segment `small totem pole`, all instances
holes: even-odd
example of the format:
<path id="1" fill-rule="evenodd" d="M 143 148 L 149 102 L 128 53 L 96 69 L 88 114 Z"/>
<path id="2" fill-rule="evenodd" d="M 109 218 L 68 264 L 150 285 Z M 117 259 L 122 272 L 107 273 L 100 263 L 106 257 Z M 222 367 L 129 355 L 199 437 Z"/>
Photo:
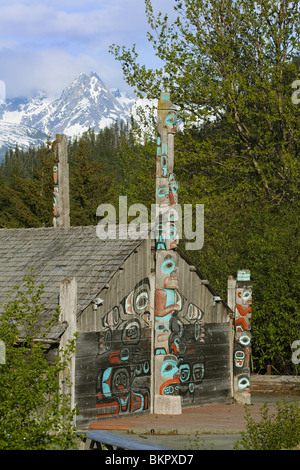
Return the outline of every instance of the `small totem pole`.
<path id="1" fill-rule="evenodd" d="M 56 163 L 53 168 L 53 181 L 54 185 L 53 200 L 53 227 L 60 227 L 69 228 L 70 226 L 69 190 L 69 171 L 67 147 L 67 137 L 64 135 L 57 135 L 54 143 L 53 144 L 53 148 L 56 154 Z"/>
<path id="2" fill-rule="evenodd" d="M 252 304 L 252 284 L 250 278 L 250 272 L 247 270 L 238 271 L 236 280 L 231 277 L 228 282 L 228 286 L 231 293 L 231 301 L 228 303 L 234 312 L 234 340 L 233 361 L 234 397 L 236 402 L 240 404 L 250 404 L 251 400 L 250 387 L 250 368 L 251 346 L 251 324 L 250 324 Z"/>

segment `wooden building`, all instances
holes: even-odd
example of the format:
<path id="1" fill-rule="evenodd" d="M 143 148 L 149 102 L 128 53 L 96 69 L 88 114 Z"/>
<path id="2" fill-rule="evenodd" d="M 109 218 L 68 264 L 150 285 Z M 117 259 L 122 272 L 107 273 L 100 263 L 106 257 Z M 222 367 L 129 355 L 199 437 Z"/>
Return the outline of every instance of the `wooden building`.
<path id="1" fill-rule="evenodd" d="M 0 309 L 5 304 L 8 292 L 21 283 L 27 268 L 32 268 L 38 284 L 44 285 L 42 322 L 60 305 L 61 311 L 60 320 L 44 340 L 48 347 L 49 356 L 58 354 L 61 347 L 78 332 L 76 353 L 70 369 L 72 384 L 72 402 L 78 406 L 77 428 L 87 428 L 92 422 L 109 417 L 116 417 L 130 413 L 181 413 L 182 408 L 211 403 L 232 403 L 238 392 L 249 394 L 247 378 L 249 358 L 245 353 L 246 344 L 245 335 L 250 339 L 248 332 L 242 334 L 245 321 L 239 321 L 239 338 L 235 330 L 235 285 L 230 284 L 230 307 L 218 295 L 209 283 L 178 248 L 175 238 L 166 239 L 163 224 L 155 223 L 154 238 L 149 234 L 142 239 L 121 237 L 117 230 L 115 238 L 101 239 L 96 227 L 70 227 L 68 192 L 68 168 L 65 136 L 56 136 L 58 163 L 54 168 L 54 222 L 52 228 L 0 229 Z M 177 195 L 177 187 L 173 172 L 173 142 L 176 117 L 167 95 L 163 95 L 159 101 L 156 200 L 159 207 L 162 200 L 169 211 L 173 210 Z M 171 226 L 172 234 L 176 233 L 176 224 Z"/>
<path id="2" fill-rule="evenodd" d="M 32 268 L 38 285 L 44 284 L 43 301 L 45 308 L 42 319 L 46 320 L 51 312 L 61 305 L 61 320 L 44 340 L 48 345 L 50 354 L 57 354 L 59 345 L 77 330 L 78 335 L 74 373 L 74 400 L 80 411 L 77 421 L 77 427 L 84 427 L 100 418 L 140 412 L 175 412 L 171 405 L 172 397 L 179 397 L 183 406 L 194 406 L 198 404 L 231 402 L 233 397 L 233 323 L 231 311 L 224 301 L 216 301 L 217 293 L 186 258 L 178 252 L 179 267 L 181 274 L 178 289 L 175 294 L 179 311 L 177 325 L 173 330 L 168 316 L 161 316 L 159 321 L 154 321 L 154 306 L 155 258 L 151 240 L 100 240 L 96 234 L 96 227 L 0 229 L 0 304 L 2 308 L 8 299 L 7 294 L 16 286 L 21 285 L 28 268 Z M 69 312 L 72 298 L 64 302 L 62 291 L 65 281 L 75 281 L 76 288 L 72 294 L 76 308 Z M 164 308 L 169 311 L 169 299 L 166 291 Z M 168 397 L 167 402 L 161 406 L 161 397 Z M 154 355 L 159 358 L 154 371 Z"/>

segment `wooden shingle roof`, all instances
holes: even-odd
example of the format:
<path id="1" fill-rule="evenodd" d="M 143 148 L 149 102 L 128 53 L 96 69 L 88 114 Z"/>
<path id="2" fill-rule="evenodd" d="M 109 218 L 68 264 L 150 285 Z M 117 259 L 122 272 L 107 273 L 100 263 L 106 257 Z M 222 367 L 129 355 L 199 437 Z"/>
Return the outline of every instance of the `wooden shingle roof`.
<path id="1" fill-rule="evenodd" d="M 32 269 L 38 286 L 44 285 L 44 293 L 42 299 L 45 306 L 45 316 L 51 312 L 56 310 L 58 306 L 61 280 L 65 277 L 76 277 L 78 289 L 78 316 L 95 298 L 130 254 L 141 244 L 143 240 L 121 240 L 117 239 L 109 240 L 101 240 L 97 237 L 95 225 L 87 227 L 55 228 L 8 229 L 0 229 L 0 312 L 9 299 L 7 295 L 15 287 L 23 284 L 24 275 L 28 273 L 28 268 Z M 65 327 L 61 323 L 52 334 L 57 337 L 61 335 Z"/>

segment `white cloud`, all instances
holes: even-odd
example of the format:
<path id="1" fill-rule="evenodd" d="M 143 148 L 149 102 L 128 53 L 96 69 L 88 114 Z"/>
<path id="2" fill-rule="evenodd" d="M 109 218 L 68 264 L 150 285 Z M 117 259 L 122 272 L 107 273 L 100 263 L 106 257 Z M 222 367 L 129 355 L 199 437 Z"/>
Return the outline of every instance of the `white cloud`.
<path id="1" fill-rule="evenodd" d="M 0 6 L 0 35 L 16 36 L 23 37 L 43 37 L 59 35 L 66 37 L 77 37 L 89 35 L 103 35 L 114 31 L 116 35 L 120 32 L 127 31 L 134 28 L 135 31 L 139 29 L 141 24 L 140 18 L 144 10 L 142 0 L 105 0 L 107 1 L 97 2 L 95 8 L 91 9 L 88 3 L 81 2 L 81 9 L 76 9 L 73 4 L 72 11 L 64 6 L 69 2 L 62 1 L 55 8 L 55 2 L 26 2 L 11 3 Z"/>
<path id="2" fill-rule="evenodd" d="M 6 83 L 7 97 L 10 98 L 17 96 L 27 96 L 37 90 L 43 89 L 53 98 L 57 97 L 66 85 L 82 72 L 88 73 L 95 70 L 110 85 L 108 78 L 113 74 L 113 67 L 104 63 L 102 66 L 95 58 L 84 54 L 81 54 L 75 57 L 64 51 L 56 48 L 52 48 L 44 51 L 30 51 L 26 53 L 15 51 L 4 51 L 0 52 L 0 60 L 2 72 L 1 79 Z"/>
<path id="3" fill-rule="evenodd" d="M 145 17 L 143 0 L 4 0 L 0 1 L 0 79 L 6 82 L 7 97 L 26 95 L 36 89 L 43 89 L 56 97 L 68 83 L 80 73 L 94 71 L 111 87 L 122 86 L 122 73 L 121 66 L 108 51 L 109 45 L 113 43 L 130 47 L 134 42 L 141 53 L 141 61 L 146 62 L 148 53 L 154 55 L 146 38 L 147 22 Z M 174 0 L 152 0 L 156 12 L 160 8 L 167 9 L 174 4 Z"/>
<path id="4" fill-rule="evenodd" d="M 0 105 L 5 103 L 6 99 L 6 85 L 4 81 L 0 80 Z"/>

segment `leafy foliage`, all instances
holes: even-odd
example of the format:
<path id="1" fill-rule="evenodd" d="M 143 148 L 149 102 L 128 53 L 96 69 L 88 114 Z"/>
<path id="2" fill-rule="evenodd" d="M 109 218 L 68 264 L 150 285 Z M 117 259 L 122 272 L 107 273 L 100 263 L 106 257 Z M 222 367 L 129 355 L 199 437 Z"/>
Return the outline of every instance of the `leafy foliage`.
<path id="1" fill-rule="evenodd" d="M 46 148 L 41 148 L 38 153 L 38 160 L 36 165 L 31 168 L 31 176 L 23 169 L 27 167 L 20 162 L 26 161 L 27 155 L 24 151 L 19 158 L 19 164 L 10 165 L 15 159 L 15 154 L 11 154 L 11 158 L 7 158 L 2 166 L 3 182 L 0 188 L 0 227 L 36 227 L 44 225 L 49 226 L 52 222 L 52 213 L 53 189 L 52 170 L 54 163 L 54 155 L 49 146 Z M 4 178 L 7 174 L 7 179 Z"/>
<path id="2" fill-rule="evenodd" d="M 208 0 L 174 0 L 174 21 L 170 23 L 168 14 L 155 13 L 151 0 L 145 0 L 145 11 L 149 26 L 148 38 L 156 55 L 161 59 L 161 67 L 148 69 L 140 62 L 136 45 L 129 48 L 112 45 L 110 49 L 122 66 L 125 79 L 141 97 L 158 98 L 161 91 L 169 91 L 184 124 L 184 129 L 176 138 L 175 174 L 179 183 L 179 203 L 205 204 L 205 237 L 203 249 L 199 252 L 188 252 L 189 256 L 225 299 L 227 278 L 239 269 L 250 268 L 254 295 L 252 320 L 253 336 L 253 365 L 256 371 L 263 371 L 270 362 L 275 372 L 299 374 L 299 367 L 291 362 L 291 343 L 300 337 L 299 295 L 296 281 L 299 277 L 299 184 L 300 177 L 299 140 L 299 108 L 292 100 L 292 83 L 299 77 L 300 27 L 300 2 L 284 0 Z"/>
<path id="3" fill-rule="evenodd" d="M 297 55 L 299 51 L 300 11 L 299 3 L 286 0 L 276 1 L 224 0 L 174 0 L 175 21 L 169 25 L 168 15 L 155 15 L 151 0 L 145 0 L 146 15 L 150 29 L 148 37 L 156 54 L 162 61 L 162 68 L 148 70 L 138 62 L 138 54 L 134 45 L 131 50 L 113 45 L 110 50 L 121 63 L 126 81 L 133 86 L 138 94 L 150 98 L 158 98 L 160 91 L 170 90 L 172 100 L 179 108 L 181 114 L 187 122 L 193 121 L 207 124 L 211 137 L 203 143 L 202 155 L 209 155 L 217 165 L 232 173 L 239 179 L 242 188 L 246 178 L 265 193 L 265 197 L 274 202 L 278 202 L 283 198 L 292 200 L 299 189 L 299 159 L 295 158 L 299 147 L 299 108 L 292 103 L 292 84 L 299 72 L 299 60 Z"/>
<path id="4" fill-rule="evenodd" d="M 252 417 L 248 404 L 244 407 L 246 412 L 245 418 L 247 422 L 246 430 L 242 432 L 242 439 L 235 444 L 235 449 L 254 450 L 273 450 L 292 449 L 300 444 L 300 409 L 297 401 L 291 402 L 285 400 L 277 402 L 275 412 L 271 414 L 267 404 L 263 405 L 260 411 L 261 421 L 255 421 Z"/>
<path id="5" fill-rule="evenodd" d="M 71 226 L 82 225 L 96 225 L 96 210 L 98 205 L 107 202 L 112 202 L 113 196 L 113 184 L 115 179 L 113 174 L 103 176 L 104 167 L 96 161 L 88 162 L 88 155 L 85 142 L 82 139 L 79 143 L 78 149 L 75 154 L 75 160 L 71 175 L 70 186 L 70 200 Z"/>
<path id="6" fill-rule="evenodd" d="M 46 339 L 50 328 L 57 321 L 58 311 L 45 322 L 40 321 L 43 306 L 41 302 L 42 287 L 35 287 L 34 278 L 30 273 L 24 277 L 24 283 L 22 287 L 18 287 L 0 317 L 0 338 L 6 344 L 5 364 L 0 364 L 0 448 L 4 450 L 18 450 L 69 449 L 76 446 L 76 437 L 74 423 L 75 409 L 71 410 L 70 394 L 61 394 L 59 380 L 68 366 L 75 344 L 75 339 L 68 344 L 54 365 L 48 364 L 44 343 L 40 340 Z M 66 383 L 67 389 L 72 384 Z"/>

